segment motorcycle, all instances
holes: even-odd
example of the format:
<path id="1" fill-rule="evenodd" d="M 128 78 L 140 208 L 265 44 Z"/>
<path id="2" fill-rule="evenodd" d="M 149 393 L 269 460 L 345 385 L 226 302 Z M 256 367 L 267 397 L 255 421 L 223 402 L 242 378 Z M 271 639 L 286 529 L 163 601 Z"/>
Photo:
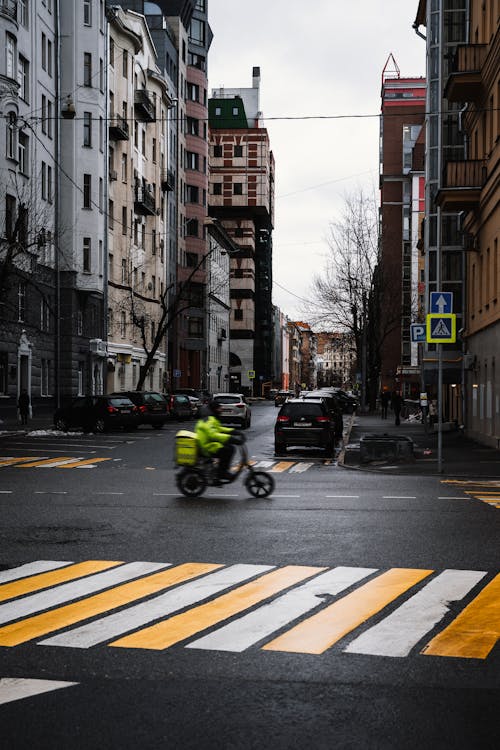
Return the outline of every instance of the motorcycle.
<path id="1" fill-rule="evenodd" d="M 245 438 L 241 433 L 234 433 L 234 441 L 239 449 L 239 463 L 230 471 L 231 479 L 217 480 L 217 464 L 213 457 L 200 453 L 195 434 L 187 431 L 179 431 L 176 437 L 176 462 L 178 466 L 182 467 L 176 475 L 176 484 L 181 493 L 187 497 L 200 497 L 209 486 L 219 486 L 234 483 L 245 470 L 247 474 L 244 480 L 244 486 L 254 498 L 265 498 L 272 494 L 275 487 L 274 478 L 266 472 L 255 470 L 250 463 Z"/>

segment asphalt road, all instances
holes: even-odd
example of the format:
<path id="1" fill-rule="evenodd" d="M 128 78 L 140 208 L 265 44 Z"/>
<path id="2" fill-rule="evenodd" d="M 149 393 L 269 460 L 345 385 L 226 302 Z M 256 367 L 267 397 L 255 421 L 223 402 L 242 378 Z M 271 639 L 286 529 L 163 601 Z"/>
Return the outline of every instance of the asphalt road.
<path id="1" fill-rule="evenodd" d="M 247 442 L 252 459 L 275 476 L 276 491 L 269 499 L 253 499 L 240 481 L 191 500 L 179 496 L 174 482 L 173 439 L 179 425 L 127 434 L 0 437 L 0 713 L 3 748 L 304 748 L 497 748 L 499 743 L 500 629 L 499 549 L 500 511 L 438 477 L 390 476 L 344 469 L 312 452 L 293 451 L 284 459 L 274 459 L 272 431 L 276 412 L 271 403 L 255 404 Z"/>

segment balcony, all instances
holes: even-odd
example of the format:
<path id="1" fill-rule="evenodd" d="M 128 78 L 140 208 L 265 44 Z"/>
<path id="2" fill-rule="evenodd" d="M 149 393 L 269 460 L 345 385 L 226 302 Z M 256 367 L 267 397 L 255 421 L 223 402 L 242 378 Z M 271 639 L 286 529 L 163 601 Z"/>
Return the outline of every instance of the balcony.
<path id="1" fill-rule="evenodd" d="M 135 189 L 134 208 L 135 213 L 146 216 L 156 215 L 156 206 L 154 193 L 143 187 L 139 187 Z"/>
<path id="2" fill-rule="evenodd" d="M 161 175 L 161 188 L 164 192 L 171 191 L 175 190 L 175 175 L 173 171 L 169 169 L 163 169 Z"/>
<path id="3" fill-rule="evenodd" d="M 156 119 L 155 103 L 153 95 L 145 89 L 136 89 L 134 96 L 134 105 L 136 118 L 142 122 L 154 122 Z"/>
<path id="4" fill-rule="evenodd" d="M 17 4 L 18 6 L 17 0 L 0 0 L 0 15 L 3 15 L 13 20 L 17 20 Z"/>
<path id="5" fill-rule="evenodd" d="M 486 163 L 482 160 L 469 160 L 467 161 L 450 161 L 445 166 L 443 177 L 443 184 L 437 195 L 437 202 L 441 207 L 443 211 L 449 211 L 453 212 L 468 211 L 475 209 L 479 203 L 481 191 L 486 181 L 487 174 Z"/>
<path id="6" fill-rule="evenodd" d="M 115 114 L 111 116 L 109 123 L 109 138 L 116 141 L 119 140 L 129 140 L 129 128 L 128 123 L 120 114 Z"/>
<path id="7" fill-rule="evenodd" d="M 487 45 L 483 44 L 458 45 L 452 64 L 452 69 L 445 86 L 444 97 L 452 102 L 477 102 L 481 97 L 483 92 L 481 71 L 486 57 Z"/>

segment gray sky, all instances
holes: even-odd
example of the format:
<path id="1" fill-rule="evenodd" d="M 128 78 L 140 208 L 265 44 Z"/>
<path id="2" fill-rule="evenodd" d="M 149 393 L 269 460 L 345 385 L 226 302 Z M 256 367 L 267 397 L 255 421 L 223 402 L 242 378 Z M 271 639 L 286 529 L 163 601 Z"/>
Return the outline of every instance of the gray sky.
<path id="1" fill-rule="evenodd" d="M 252 67 L 261 66 L 261 105 L 276 161 L 276 204 L 274 240 L 274 278 L 273 301 L 292 319 L 300 318 L 303 303 L 293 295 L 310 299 L 312 277 L 323 268 L 329 223 L 339 215 L 345 195 L 361 188 L 378 193 L 378 118 L 290 120 L 270 118 L 353 115 L 377 115 L 380 111 L 381 74 L 389 53 L 393 53 L 403 77 L 425 75 L 425 43 L 412 29 L 418 5 L 417 0 L 353 0 L 349 3 L 336 0 L 311 0 L 307 3 L 294 0 L 209 0 L 209 20 L 215 37 L 209 55 L 209 87 L 252 87 Z"/>

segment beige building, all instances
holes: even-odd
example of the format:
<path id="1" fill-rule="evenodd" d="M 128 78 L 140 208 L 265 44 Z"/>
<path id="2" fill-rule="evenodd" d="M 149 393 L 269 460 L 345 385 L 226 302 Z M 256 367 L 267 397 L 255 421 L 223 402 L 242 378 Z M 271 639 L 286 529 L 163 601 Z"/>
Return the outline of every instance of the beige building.
<path id="1" fill-rule="evenodd" d="M 110 26 L 108 87 L 109 91 L 109 141 L 108 164 L 108 357 L 107 391 L 135 389 L 145 360 L 157 333 L 166 281 L 166 250 L 167 218 L 164 198 L 167 185 L 164 179 L 168 160 L 167 119 L 172 102 L 157 64 L 155 48 L 143 16 L 116 8 Z M 162 391 L 167 367 L 165 342 L 162 340 L 147 375 L 144 387 Z M 104 187 L 99 186 L 99 201 L 105 201 Z"/>

